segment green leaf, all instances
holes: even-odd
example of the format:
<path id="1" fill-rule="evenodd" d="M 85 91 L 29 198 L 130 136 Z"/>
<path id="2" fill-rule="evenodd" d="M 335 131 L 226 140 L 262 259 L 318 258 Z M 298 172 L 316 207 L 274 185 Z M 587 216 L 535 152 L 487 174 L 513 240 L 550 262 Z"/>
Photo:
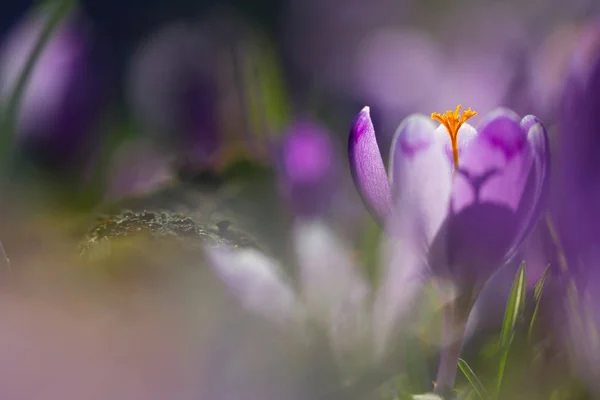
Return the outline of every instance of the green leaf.
<path id="1" fill-rule="evenodd" d="M 481 400 L 487 400 L 491 398 L 488 393 L 479 379 L 471 368 L 464 359 L 459 358 L 458 365 L 461 370 Z"/>
<path id="2" fill-rule="evenodd" d="M 496 391 L 496 399 L 500 390 L 507 361 L 508 357 L 509 349 L 514 337 L 515 329 L 517 323 L 524 311 L 526 295 L 526 286 L 525 263 L 523 262 L 516 274 L 508 301 L 503 322 L 500 340 L 500 350 L 501 352 Z"/>
<path id="3" fill-rule="evenodd" d="M 528 339 L 531 339 L 532 334 L 535 321 L 538 314 L 539 305 L 543 292 L 544 286 L 548 271 L 550 265 L 548 265 L 540 277 L 535 286 L 534 291 L 534 308 L 532 316 L 530 321 L 528 333 Z"/>
<path id="4" fill-rule="evenodd" d="M 522 263 L 516 274 L 506 308 L 500 339 L 500 347 L 505 348 L 510 345 L 514 336 L 515 327 L 519 318 L 522 314 L 524 309 L 526 293 L 525 263 Z"/>

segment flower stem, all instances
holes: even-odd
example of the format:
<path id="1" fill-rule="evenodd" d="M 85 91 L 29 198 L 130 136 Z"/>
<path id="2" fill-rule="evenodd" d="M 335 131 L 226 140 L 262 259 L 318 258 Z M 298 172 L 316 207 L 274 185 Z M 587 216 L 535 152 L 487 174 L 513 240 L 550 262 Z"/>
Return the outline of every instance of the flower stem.
<path id="1" fill-rule="evenodd" d="M 452 398 L 454 385 L 458 366 L 458 362 L 464 341 L 464 337 L 468 316 L 471 308 L 470 306 L 464 307 L 464 303 L 459 302 L 458 299 L 446 305 L 443 310 L 442 347 L 435 386 L 434 392 L 444 398 Z"/>

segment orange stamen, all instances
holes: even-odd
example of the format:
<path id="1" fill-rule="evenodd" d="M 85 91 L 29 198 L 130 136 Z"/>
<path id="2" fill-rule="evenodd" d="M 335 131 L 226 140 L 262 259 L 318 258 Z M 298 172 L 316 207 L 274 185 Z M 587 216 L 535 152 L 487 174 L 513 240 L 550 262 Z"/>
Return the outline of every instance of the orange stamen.
<path id="1" fill-rule="evenodd" d="M 459 104 L 454 111 L 450 110 L 446 111 L 444 114 L 434 113 L 431 114 L 431 118 L 443 124 L 448 131 L 451 141 L 455 171 L 458 170 L 458 132 L 461 126 L 469 119 L 477 114 L 477 112 L 473 111 L 469 108 L 463 112 L 461 117 L 460 110 L 462 106 Z"/>

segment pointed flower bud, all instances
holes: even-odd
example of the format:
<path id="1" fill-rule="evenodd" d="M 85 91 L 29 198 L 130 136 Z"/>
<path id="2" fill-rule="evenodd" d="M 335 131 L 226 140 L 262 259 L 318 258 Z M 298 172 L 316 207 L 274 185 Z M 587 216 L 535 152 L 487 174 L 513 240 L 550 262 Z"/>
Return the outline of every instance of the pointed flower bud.
<path id="1" fill-rule="evenodd" d="M 377 220 L 382 221 L 389 215 L 391 209 L 391 197 L 390 186 L 378 145 L 376 140 L 375 131 L 370 116 L 370 111 L 369 107 L 364 107 L 356 117 L 352 125 L 349 137 L 348 152 L 351 171 L 355 184 L 365 203 L 370 209 Z"/>

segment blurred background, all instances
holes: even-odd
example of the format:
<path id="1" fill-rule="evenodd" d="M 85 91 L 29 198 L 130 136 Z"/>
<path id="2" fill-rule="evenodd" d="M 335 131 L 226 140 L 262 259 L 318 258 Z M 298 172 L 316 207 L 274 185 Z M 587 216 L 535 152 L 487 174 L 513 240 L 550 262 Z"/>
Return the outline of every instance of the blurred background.
<path id="1" fill-rule="evenodd" d="M 545 122 L 554 149 L 564 87 L 573 63 L 591 65 L 600 50 L 597 0 L 460 0 L 451 2 L 434 0 L 48 0 L 44 1 L 4 0 L 0 14 L 0 239 L 4 247 L 0 275 L 0 399 L 288 399 L 365 398 L 398 374 L 396 358 L 377 367 L 343 368 L 317 327 L 295 334 L 257 318 L 239 305 L 202 261 L 203 246 L 227 245 L 259 251 L 278 261 L 293 287 L 298 275 L 294 234 L 299 221 L 321 220 L 345 243 L 370 283 L 378 276 L 380 228 L 372 221 L 352 183 L 346 152 L 351 119 L 368 104 L 385 164 L 395 129 L 408 114 L 442 112 L 462 104 L 477 111 L 473 126 L 489 111 L 503 105 L 522 115 L 535 114 Z M 412 393 L 430 391 L 437 347 L 430 330 L 437 311 L 425 306 L 413 328 L 423 353 L 408 370 L 424 372 L 411 383 Z M 393 390 L 386 398 L 402 398 Z"/>

